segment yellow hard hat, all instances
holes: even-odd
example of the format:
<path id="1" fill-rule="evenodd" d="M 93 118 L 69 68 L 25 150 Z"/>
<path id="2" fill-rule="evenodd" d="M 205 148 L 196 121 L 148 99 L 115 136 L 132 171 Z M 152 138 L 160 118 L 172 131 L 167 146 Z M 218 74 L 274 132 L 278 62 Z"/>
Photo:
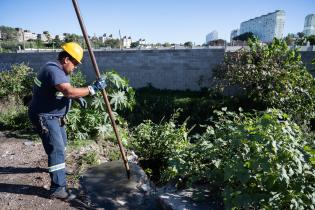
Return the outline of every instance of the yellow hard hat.
<path id="1" fill-rule="evenodd" d="M 81 60 L 83 56 L 83 51 L 82 47 L 78 44 L 74 42 L 68 42 L 61 46 L 61 48 L 74 58 L 77 62 L 81 63 Z"/>

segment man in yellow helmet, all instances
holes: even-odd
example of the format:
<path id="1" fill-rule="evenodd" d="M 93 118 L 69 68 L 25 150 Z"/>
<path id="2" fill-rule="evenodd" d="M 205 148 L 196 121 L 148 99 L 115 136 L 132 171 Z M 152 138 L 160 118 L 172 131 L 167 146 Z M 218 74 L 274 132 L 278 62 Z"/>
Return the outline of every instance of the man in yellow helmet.
<path id="1" fill-rule="evenodd" d="M 63 51 L 59 53 L 58 58 L 56 62 L 48 62 L 42 67 L 34 81 L 33 94 L 28 113 L 31 122 L 42 140 L 43 146 L 48 156 L 48 164 L 51 181 L 51 188 L 50 186 L 51 197 L 70 200 L 75 198 L 75 195 L 71 194 L 66 188 L 65 157 L 65 151 L 67 139 L 65 128 L 64 118 L 70 108 L 71 99 L 77 100 L 82 108 L 86 108 L 86 102 L 82 97 L 89 95 L 93 95 L 106 87 L 105 79 L 101 78 L 88 87 L 82 87 L 78 88 L 74 87 L 70 84 L 70 75 L 81 61 L 83 56 L 83 49 L 77 43 L 69 42 L 62 46 Z"/>

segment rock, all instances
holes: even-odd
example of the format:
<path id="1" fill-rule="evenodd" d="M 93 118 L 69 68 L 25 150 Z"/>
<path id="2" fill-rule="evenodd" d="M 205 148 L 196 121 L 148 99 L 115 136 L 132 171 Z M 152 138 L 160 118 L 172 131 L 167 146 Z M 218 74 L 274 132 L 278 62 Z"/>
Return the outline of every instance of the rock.
<path id="1" fill-rule="evenodd" d="M 25 146 L 33 146 L 35 144 L 31 141 L 27 141 L 23 143 Z"/>

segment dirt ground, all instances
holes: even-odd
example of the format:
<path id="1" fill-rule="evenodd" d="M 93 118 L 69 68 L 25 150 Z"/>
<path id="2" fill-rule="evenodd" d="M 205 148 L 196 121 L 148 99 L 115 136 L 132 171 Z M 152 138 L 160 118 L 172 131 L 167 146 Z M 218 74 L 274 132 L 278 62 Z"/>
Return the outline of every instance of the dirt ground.
<path id="1" fill-rule="evenodd" d="M 73 189 L 79 196 L 74 201 L 68 202 L 56 199 L 50 199 L 48 195 L 50 179 L 47 170 L 47 157 L 40 141 L 33 141 L 23 138 L 17 138 L 9 132 L 0 132 L 0 209 L 3 210 L 28 209 L 35 210 L 52 209 L 56 210 L 63 209 L 93 209 L 89 203 L 90 202 L 84 200 L 84 193 L 81 189 L 77 181 L 73 177 L 69 177 L 68 188 L 75 188 Z M 71 160 L 69 165 L 67 161 L 67 167 L 76 170 L 75 166 L 70 164 L 76 162 Z M 67 159 L 72 159 L 72 153 L 67 154 Z"/>

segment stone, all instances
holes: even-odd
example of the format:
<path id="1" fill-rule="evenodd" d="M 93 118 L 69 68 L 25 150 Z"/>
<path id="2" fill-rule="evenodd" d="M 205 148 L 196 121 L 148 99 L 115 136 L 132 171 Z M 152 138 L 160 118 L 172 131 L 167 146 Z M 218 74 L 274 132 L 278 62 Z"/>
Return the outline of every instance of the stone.
<path id="1" fill-rule="evenodd" d="M 33 146 L 35 144 L 31 141 L 27 141 L 23 143 L 25 146 Z"/>

